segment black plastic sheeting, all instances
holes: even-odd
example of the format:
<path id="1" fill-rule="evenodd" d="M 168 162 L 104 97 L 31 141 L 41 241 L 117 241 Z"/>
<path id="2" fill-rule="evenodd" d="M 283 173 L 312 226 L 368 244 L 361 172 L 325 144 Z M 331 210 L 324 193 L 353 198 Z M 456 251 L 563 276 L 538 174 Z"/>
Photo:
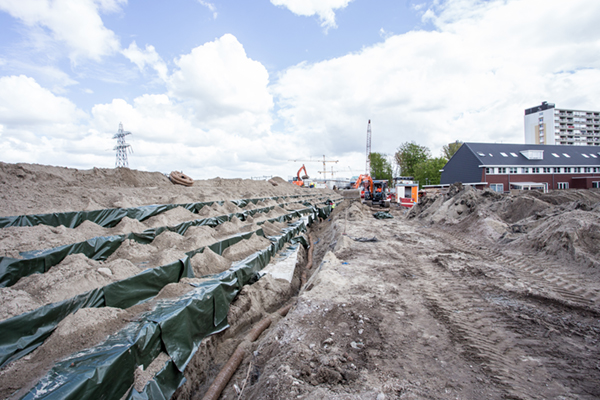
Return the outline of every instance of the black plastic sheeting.
<path id="1" fill-rule="evenodd" d="M 117 249 L 125 239 L 132 239 L 140 243 L 150 243 L 161 233 L 167 230 L 183 235 L 189 227 L 205 225 L 213 227 L 228 221 L 235 217 L 243 221 L 249 216 L 253 216 L 257 213 L 265 213 L 275 208 L 275 206 L 267 207 L 214 217 L 183 222 L 173 227 L 161 227 L 149 229 L 140 233 L 131 233 L 127 235 L 119 235 L 104 237 L 98 237 L 82 242 L 44 250 L 39 250 L 19 253 L 24 258 L 18 259 L 7 257 L 0 257 L 0 287 L 8 287 L 14 285 L 20 278 L 36 273 L 43 273 L 48 271 L 52 266 L 56 265 L 69 255 L 77 253 L 81 253 L 94 260 L 105 260 Z M 236 200 L 237 203 L 249 200 Z M 195 205 L 202 203 L 191 203 Z M 313 206 L 308 202 L 309 207 Z"/>
<path id="2" fill-rule="evenodd" d="M 0 322 L 0 367 L 14 360 L 19 359 L 37 348 L 52 332 L 61 320 L 81 308 L 110 306 L 124 309 L 154 297 L 167 284 L 177 282 L 183 277 L 194 277 L 190 263 L 190 258 L 196 254 L 204 251 L 204 247 L 193 251 L 188 252 L 186 257 L 176 262 L 159 267 L 145 270 L 131 277 L 82 294 L 66 300 L 44 306 L 30 312 L 19 315 Z M 255 233 L 264 236 L 261 228 L 257 231 L 239 234 L 208 246 L 211 250 L 220 255 L 228 247 L 250 237 Z M 288 221 L 307 213 L 319 215 L 324 211 L 313 207 L 292 212 L 268 221 Z M 279 250 L 278 241 L 273 244 L 275 252 Z M 291 239 L 288 234 L 281 237 L 287 241 Z"/>
<path id="3" fill-rule="evenodd" d="M 222 205 L 225 201 L 212 201 L 208 202 L 201 202 L 177 204 L 152 205 L 128 208 L 106 209 L 88 211 L 68 212 L 0 217 L 0 228 L 10 227 L 43 225 L 56 226 L 62 225 L 68 228 L 74 228 L 86 221 L 91 221 L 103 227 L 114 227 L 120 222 L 122 218 L 127 217 L 141 221 L 169 210 L 178 207 L 182 207 L 190 211 L 197 213 L 202 207 L 211 205 L 215 203 Z M 292 196 L 268 197 L 263 198 L 232 200 L 230 201 L 240 207 L 244 207 L 251 202 L 255 204 L 260 201 L 269 199 L 276 200 L 283 198 L 296 198 L 312 196 L 314 195 L 296 195 Z"/>
<path id="4" fill-rule="evenodd" d="M 209 335 L 222 331 L 228 327 L 227 314 L 230 303 L 245 284 L 251 283 L 258 279 L 257 273 L 268 264 L 272 256 L 287 243 L 307 228 L 301 220 L 290 225 L 282 235 L 272 239 L 273 243 L 268 249 L 260 251 L 233 265 L 230 269 L 202 282 L 193 290 L 175 300 L 160 300 L 153 311 L 143 314 L 140 322 L 132 323 L 101 345 L 76 354 L 57 363 L 47 375 L 26 395 L 24 399 L 79 399 L 120 398 L 128 392 L 128 399 L 169 399 L 178 387 L 185 382 L 183 371 L 196 352 L 202 340 Z M 141 394 L 131 388 L 134 382 L 134 370 L 141 364 L 145 369 L 163 350 L 172 359 L 148 384 Z M 314 214 L 327 215 L 331 208 L 326 206 L 327 210 L 316 210 Z"/>

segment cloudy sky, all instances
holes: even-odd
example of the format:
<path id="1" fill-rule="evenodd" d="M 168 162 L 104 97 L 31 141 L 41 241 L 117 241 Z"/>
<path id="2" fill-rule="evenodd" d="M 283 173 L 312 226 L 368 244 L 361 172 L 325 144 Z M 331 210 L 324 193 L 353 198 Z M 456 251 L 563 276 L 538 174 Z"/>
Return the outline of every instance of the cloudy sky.
<path id="1" fill-rule="evenodd" d="M 364 170 L 367 121 L 372 120 L 372 150 L 392 155 L 401 144 L 410 140 L 429 147 L 436 157 L 443 145 L 453 141 L 523 143 L 523 110 L 549 100 L 559 107 L 600 111 L 600 0 L 91 0 L 0 0 L 0 161 L 36 163 L 80 168 L 115 167 L 114 135 L 122 121 L 133 151 L 129 158 L 130 168 L 166 172 L 180 170 L 196 179 L 278 175 L 288 179 L 303 163 L 289 160 L 340 160 L 326 167 L 338 176 L 356 175 Z M 305 162 L 310 176 L 318 178 L 322 163 Z"/>

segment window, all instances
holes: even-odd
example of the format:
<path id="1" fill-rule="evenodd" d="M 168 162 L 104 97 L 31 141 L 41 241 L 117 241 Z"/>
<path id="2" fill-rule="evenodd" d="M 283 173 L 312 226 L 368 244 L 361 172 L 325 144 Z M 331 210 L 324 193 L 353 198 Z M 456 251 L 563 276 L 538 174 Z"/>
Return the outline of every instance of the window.
<path id="1" fill-rule="evenodd" d="M 590 154 L 590 155 L 592 158 L 596 158 L 598 157 L 594 154 Z"/>
<path id="2" fill-rule="evenodd" d="M 529 172 L 529 168 L 525 167 L 524 167 L 520 170 L 522 170 L 522 173 L 527 173 Z"/>
<path id="3" fill-rule="evenodd" d="M 508 157 L 508 155 L 506 153 L 502 152 L 499 153 L 504 157 Z"/>
<path id="4" fill-rule="evenodd" d="M 558 189 L 568 189 L 569 187 L 569 186 L 568 182 L 559 182 L 557 183 Z"/>
<path id="5" fill-rule="evenodd" d="M 587 154 L 583 154 L 582 152 L 582 156 L 586 158 L 590 158 L 589 157 Z"/>
<path id="6" fill-rule="evenodd" d="M 490 189 L 496 192 L 498 192 L 502 193 L 504 191 L 503 188 L 503 184 L 490 184 Z"/>
<path id="7" fill-rule="evenodd" d="M 563 156 L 567 158 L 571 158 L 570 157 L 568 154 L 564 153 L 563 152 Z"/>
<path id="8" fill-rule="evenodd" d="M 578 167 L 574 167 L 573 170 L 574 173 L 578 173 L 582 171 L 579 170 L 582 168 Z"/>
<path id="9" fill-rule="evenodd" d="M 540 169 L 541 168 L 535 167 L 533 168 L 532 169 L 532 173 L 539 173 Z"/>
<path id="10" fill-rule="evenodd" d="M 552 153 L 553 156 L 557 158 L 561 157 L 557 154 L 555 153 L 554 153 Z"/>
<path id="11" fill-rule="evenodd" d="M 511 151 L 510 155 L 516 158 L 517 157 L 519 156 L 515 153 L 513 151 L 512 153 Z"/>
<path id="12" fill-rule="evenodd" d="M 592 182 L 592 188 L 600 188 L 600 182 L 598 181 L 594 181 L 596 182 Z"/>
<path id="13" fill-rule="evenodd" d="M 502 174 L 506 174 L 506 168 L 504 167 L 500 167 L 502 168 L 498 168 L 498 173 Z"/>
<path id="14" fill-rule="evenodd" d="M 591 167 L 585 167 L 584 170 L 584 172 L 588 173 L 592 172 L 591 169 Z"/>
<path id="15" fill-rule="evenodd" d="M 517 174 L 518 172 L 516 167 L 510 167 L 509 170 L 509 174 Z"/>
<path id="16" fill-rule="evenodd" d="M 548 167 L 544 167 L 543 169 L 543 173 L 551 173 L 551 168 Z"/>
<path id="17" fill-rule="evenodd" d="M 554 173 L 560 173 L 560 167 L 554 167 L 553 170 Z"/>
<path id="18" fill-rule="evenodd" d="M 486 156 L 485 155 L 485 153 L 479 152 L 477 154 L 482 157 Z"/>
<path id="19" fill-rule="evenodd" d="M 485 169 L 486 174 L 493 174 L 494 172 L 494 168 L 488 168 L 490 167 L 486 168 Z"/>
<path id="20" fill-rule="evenodd" d="M 571 172 L 571 168 L 569 167 L 565 167 L 564 170 L 565 173 L 569 173 Z"/>

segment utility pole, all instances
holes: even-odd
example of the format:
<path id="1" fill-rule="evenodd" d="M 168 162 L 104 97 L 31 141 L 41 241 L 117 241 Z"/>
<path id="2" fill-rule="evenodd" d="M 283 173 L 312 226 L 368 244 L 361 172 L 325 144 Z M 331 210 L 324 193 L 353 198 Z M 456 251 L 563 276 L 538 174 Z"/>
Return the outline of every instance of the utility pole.
<path id="1" fill-rule="evenodd" d="M 367 135 L 366 150 L 366 167 L 365 174 L 370 175 L 370 165 L 371 145 L 371 122 L 369 119 L 368 121 Z"/>
<path id="2" fill-rule="evenodd" d="M 117 139 L 117 145 L 112 149 L 117 151 L 116 156 L 116 160 L 115 167 L 117 168 L 121 167 L 128 168 L 127 152 L 133 153 L 131 146 L 125 142 L 125 136 L 131 134 L 131 132 L 127 132 L 123 130 L 123 126 L 120 122 L 118 131 L 113 137 L 113 139 Z"/>

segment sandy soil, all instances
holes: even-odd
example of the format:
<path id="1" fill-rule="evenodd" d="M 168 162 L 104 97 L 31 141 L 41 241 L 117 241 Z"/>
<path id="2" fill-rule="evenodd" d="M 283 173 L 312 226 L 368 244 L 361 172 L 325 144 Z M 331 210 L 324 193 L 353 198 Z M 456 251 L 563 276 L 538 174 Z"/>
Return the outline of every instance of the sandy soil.
<path id="1" fill-rule="evenodd" d="M 432 199 L 422 208 L 408 213 L 392 209 L 393 219 L 375 220 L 370 209 L 355 203 L 337 207 L 331 220 L 317 225 L 312 233 L 315 241 L 315 266 L 321 266 L 298 297 L 292 311 L 256 343 L 221 398 L 238 399 L 234 385 L 245 388 L 242 399 L 455 399 L 592 399 L 600 397 L 600 284 L 597 277 L 598 241 L 599 193 L 586 192 L 508 196 L 464 190 L 447 197 Z M 356 241 L 362 238 L 378 241 Z"/>
<path id="2" fill-rule="evenodd" d="M 312 226 L 313 263 L 308 271 L 306 250 L 301 246 L 292 283 L 267 276 L 240 291 L 227 314 L 231 328 L 205 339 L 185 372 L 187 382 L 174 394 L 173 399 L 201 399 L 215 376 L 251 327 L 268 314 L 274 321 L 255 343 L 247 343 L 246 357 L 220 398 L 226 399 L 600 399 L 600 248 L 600 192 L 589 191 L 530 192 L 512 196 L 454 186 L 447 195 L 429 197 L 410 211 L 391 208 L 393 219 L 377 220 L 371 215 L 376 211 L 349 199 L 338 205 L 331 217 Z M 279 179 L 268 182 L 216 179 L 198 182 L 191 188 L 173 185 L 161 174 L 122 170 L 78 171 L 44 166 L 0 164 L 1 215 L 80 210 L 159 203 L 179 203 L 308 193 Z M 257 230 L 257 223 L 301 207 L 279 199 L 248 205 L 245 209 L 287 204 L 243 221 L 234 220 L 216 228 L 192 227 L 183 235 L 165 231 L 147 246 L 127 240 L 104 264 L 71 255 L 47 274 L 25 278 L 10 288 L 0 289 L 2 319 L 76 293 L 75 288 L 88 289 L 173 259 L 192 248 L 204 246 L 229 235 Z M 7 397 L 15 390 L 25 391 L 55 360 L 95 344 L 152 306 L 148 304 L 125 310 L 82 310 L 66 319 L 46 342 L 32 354 L 0 370 L 0 396 Z M 0 232 L 0 250 L 9 255 L 44 244 L 60 243 L 107 231 L 86 223 L 77 229 L 39 227 L 30 231 Z M 269 245 L 269 240 L 255 235 L 218 255 L 207 249 L 191 259 L 197 277 L 222 271 L 251 252 Z M 152 226 L 173 225 L 193 216 L 177 208 L 160 221 L 123 221 L 109 232 L 138 232 Z M 163 353 L 152 365 L 135 372 L 135 387 L 140 389 L 169 358 Z M 201 209 L 201 217 L 238 212 L 239 207 L 229 201 Z M 175 298 L 192 289 L 187 280 L 166 286 L 156 298 Z M 266 223 L 260 226 L 266 235 L 279 234 L 285 223 Z M 294 307 L 284 319 L 271 313 L 290 301 Z M 301 274 L 309 275 L 307 284 L 301 287 Z"/>

